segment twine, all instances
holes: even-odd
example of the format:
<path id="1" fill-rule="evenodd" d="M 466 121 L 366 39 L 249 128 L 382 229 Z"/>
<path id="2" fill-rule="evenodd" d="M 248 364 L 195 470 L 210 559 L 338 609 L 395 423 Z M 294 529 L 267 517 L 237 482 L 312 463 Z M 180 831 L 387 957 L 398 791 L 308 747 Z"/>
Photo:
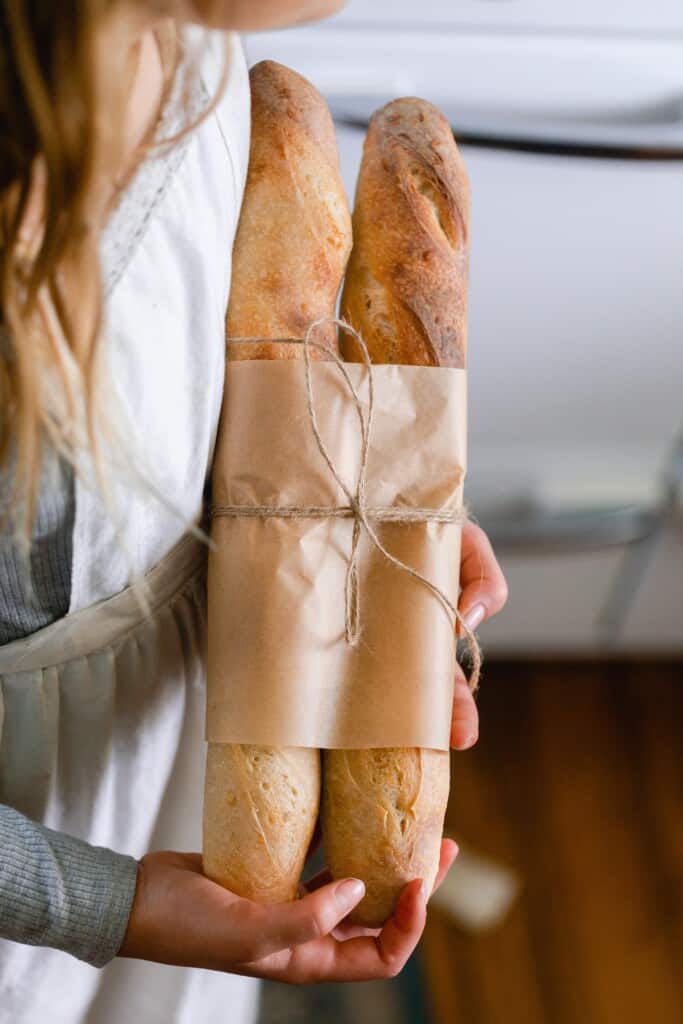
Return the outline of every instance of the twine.
<path id="1" fill-rule="evenodd" d="M 468 682 L 473 693 L 478 687 L 482 661 L 481 649 L 475 634 L 466 624 L 462 615 L 446 594 L 425 576 L 390 553 L 381 542 L 371 521 L 400 523 L 431 522 L 465 525 L 467 515 L 464 509 L 398 508 L 394 506 L 369 506 L 366 501 L 367 469 L 374 402 L 372 365 L 368 350 L 360 334 L 345 321 L 334 318 L 321 318 L 310 325 L 303 340 L 307 409 L 311 427 L 321 454 L 335 480 L 346 496 L 348 505 L 335 506 L 216 505 L 212 509 L 212 517 L 301 519 L 306 518 L 354 518 L 351 550 L 345 580 L 345 635 L 348 645 L 357 646 L 361 633 L 360 596 L 358 560 L 360 535 L 363 528 L 375 547 L 387 561 L 428 588 L 460 627 L 465 637 L 471 668 Z M 320 432 L 315 409 L 310 363 L 310 347 L 327 352 L 342 374 L 354 401 L 360 424 L 362 442 L 360 467 L 354 492 L 340 476 Z M 332 347 L 313 340 L 312 335 L 320 326 L 334 324 L 355 338 L 360 348 L 367 372 L 368 390 L 367 415 L 342 359 Z M 264 339 L 236 338 L 232 342 L 263 342 Z M 288 342 L 302 343 L 299 339 L 279 339 Z"/>

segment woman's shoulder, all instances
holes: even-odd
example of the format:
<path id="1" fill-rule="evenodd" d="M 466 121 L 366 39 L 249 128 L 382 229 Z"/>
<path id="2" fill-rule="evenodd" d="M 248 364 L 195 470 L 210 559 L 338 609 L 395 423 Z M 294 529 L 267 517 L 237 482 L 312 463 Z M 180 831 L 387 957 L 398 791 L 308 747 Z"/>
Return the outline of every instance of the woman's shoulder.
<path id="1" fill-rule="evenodd" d="M 204 31 L 203 35 L 207 36 L 205 57 L 201 64 L 201 77 L 210 96 L 214 96 L 221 90 L 215 113 L 226 145 L 232 151 L 237 165 L 241 191 L 245 186 L 249 156 L 251 106 L 248 68 L 241 38 L 236 32 Z"/>
<path id="2" fill-rule="evenodd" d="M 153 145 L 146 159 L 141 163 L 112 214 L 102 235 L 101 250 L 105 297 L 110 297 L 158 216 L 168 192 L 176 185 L 186 195 L 194 195 L 205 214 L 211 207 L 211 190 L 226 189 L 225 166 L 233 182 L 231 201 L 237 212 L 241 203 L 248 167 L 250 128 L 250 100 L 248 70 L 238 34 L 191 28 L 182 30 L 181 51 L 173 82 L 156 128 Z M 200 211 L 187 209 L 188 230 Z M 214 199 L 224 201 L 224 194 Z M 193 159 L 186 159 L 193 150 Z"/>

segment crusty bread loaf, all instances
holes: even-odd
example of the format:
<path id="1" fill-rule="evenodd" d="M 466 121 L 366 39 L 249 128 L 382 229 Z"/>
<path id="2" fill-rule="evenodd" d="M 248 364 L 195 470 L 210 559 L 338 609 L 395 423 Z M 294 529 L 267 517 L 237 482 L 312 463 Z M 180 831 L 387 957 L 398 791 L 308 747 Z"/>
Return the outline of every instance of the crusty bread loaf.
<path id="1" fill-rule="evenodd" d="M 373 362 L 464 367 L 467 341 L 467 295 L 469 244 L 469 186 L 466 172 L 447 119 L 430 103 L 410 98 L 393 101 L 376 113 L 370 122 L 358 181 L 353 220 L 354 243 L 341 304 L 341 316 L 361 331 Z M 359 359 L 357 344 L 346 335 L 341 340 L 342 354 L 350 361 Z"/>
<path id="2" fill-rule="evenodd" d="M 298 883 L 317 817 L 320 795 L 320 758 L 318 750 L 306 748 L 278 748 L 210 743 L 207 754 L 204 813 L 203 861 L 205 874 L 240 896 L 262 902 L 284 902 L 296 898 Z"/>
<path id="3" fill-rule="evenodd" d="M 359 177 L 353 221 L 354 243 L 342 301 L 342 316 L 361 332 L 373 362 L 463 367 L 465 363 L 469 218 L 468 181 L 448 122 L 432 105 L 418 99 L 401 99 L 377 112 L 370 123 Z M 352 921 L 369 926 L 381 926 L 393 911 L 404 884 L 419 876 L 430 891 L 437 871 L 449 785 L 449 752 L 414 748 L 332 751 L 324 753 L 322 820 L 327 862 L 334 877 L 358 876 L 366 882 L 366 895 L 352 914 Z M 349 361 L 361 358 L 357 343 L 342 335 L 342 352 Z"/>
<path id="4" fill-rule="evenodd" d="M 280 65 L 265 61 L 251 70 L 252 132 L 249 172 L 233 258 L 233 277 L 226 327 L 227 338 L 262 338 L 260 342 L 228 343 L 227 359 L 302 358 L 303 346 L 264 340 L 301 336 L 314 318 L 333 316 L 351 244 L 351 220 L 340 176 L 332 119 L 323 100 L 304 78 Z M 242 896 L 266 903 L 293 900 L 318 815 L 320 796 L 320 755 L 317 749 L 264 747 L 210 743 L 208 748 L 204 807 L 203 864 L 206 875 Z M 336 349 L 336 327 L 324 340 Z M 310 357 L 322 358 L 314 348 Z"/>
<path id="5" fill-rule="evenodd" d="M 313 321 L 333 315 L 351 247 L 351 219 L 340 171 L 333 121 L 325 101 L 304 78 L 284 66 L 266 60 L 251 69 L 252 130 L 248 178 L 233 255 L 233 275 L 226 330 L 229 338 L 301 338 Z M 299 353 L 299 346 L 249 346 L 233 346 L 232 358 L 288 358 Z M 315 340 L 334 345 L 337 329 L 332 325 L 318 332 Z"/>
<path id="6" fill-rule="evenodd" d="M 380 927 L 393 913 L 400 890 L 411 880 L 422 877 L 430 891 L 438 866 L 443 824 L 449 789 L 449 752 L 416 748 L 379 748 L 366 750 L 332 750 L 324 752 L 323 795 L 323 831 L 327 863 L 334 877 L 358 877 L 366 884 L 366 895 L 351 915 L 351 921 L 369 927 Z"/>

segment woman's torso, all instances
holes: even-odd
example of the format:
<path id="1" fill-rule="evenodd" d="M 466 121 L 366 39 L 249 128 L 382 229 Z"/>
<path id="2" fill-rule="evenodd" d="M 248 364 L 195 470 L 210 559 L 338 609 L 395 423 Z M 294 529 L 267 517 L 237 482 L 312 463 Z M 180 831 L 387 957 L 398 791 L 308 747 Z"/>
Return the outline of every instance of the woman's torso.
<path id="1" fill-rule="evenodd" d="M 52 518 L 70 544 L 67 616 L 0 648 L 0 801 L 54 829 L 137 858 L 150 849 L 198 849 L 201 842 L 206 655 L 205 547 L 188 535 L 176 543 L 199 513 L 214 443 L 223 388 L 224 318 L 230 280 L 230 258 L 248 160 L 249 106 L 248 77 L 237 39 L 229 39 L 231 70 L 225 94 L 217 110 L 182 145 L 143 165 L 112 219 L 102 244 L 107 314 L 106 352 L 134 454 L 163 501 L 120 475 L 114 494 L 120 513 L 120 538 L 100 497 L 72 474 L 45 493 L 62 499 Z M 125 1019 L 178 1024 L 226 1020 L 247 1024 L 256 1018 L 257 986 L 249 979 L 117 958 L 100 971 L 60 951 L 0 941 L 0 1021 L 113 1024 Z M 215 87 L 220 71 L 219 47 L 214 36 L 214 53 L 202 63 L 203 84 L 194 95 L 190 116 L 197 113 Z M 153 567 L 146 578 L 147 615 L 127 581 Z M 170 112 L 161 129 L 166 136 L 180 127 Z M 47 556 L 40 567 L 53 581 L 57 572 Z M 73 529 L 64 527 L 71 507 Z"/>
<path id="2" fill-rule="evenodd" d="M 63 463 L 57 478 L 47 465 L 38 506 L 31 557 L 32 587 L 27 586 L 26 567 L 6 527 L 0 546 L 0 644 L 24 636 L 66 614 L 113 595 L 160 560 L 201 513 L 203 492 L 214 446 L 223 385 L 224 323 L 230 280 L 230 257 L 246 173 L 249 142 L 249 92 L 245 64 L 236 35 L 227 39 L 229 67 L 226 90 L 216 110 L 181 142 L 146 159 L 128 185 L 103 234 L 101 248 L 106 317 L 104 394 L 114 430 L 130 465 L 108 466 L 111 495 L 107 502 L 98 492 L 88 456 L 82 460 L 80 476 Z M 201 75 L 186 78 L 188 59 L 184 61 L 157 130 L 157 138 L 169 138 L 197 117 L 213 95 L 221 76 L 223 36 L 214 33 L 201 63 Z M 187 33 L 187 47 L 200 45 L 200 33 Z M 185 101 L 185 82 L 193 83 Z"/>

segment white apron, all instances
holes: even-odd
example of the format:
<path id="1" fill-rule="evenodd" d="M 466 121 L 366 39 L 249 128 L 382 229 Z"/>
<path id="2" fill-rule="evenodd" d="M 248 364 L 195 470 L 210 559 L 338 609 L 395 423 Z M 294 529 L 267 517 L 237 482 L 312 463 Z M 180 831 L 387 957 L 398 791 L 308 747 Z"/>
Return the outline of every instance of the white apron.
<path id="1" fill-rule="evenodd" d="M 154 482 L 177 511 L 173 514 L 146 494 L 125 494 L 125 557 L 96 495 L 77 484 L 71 613 L 29 637 L 0 647 L 0 800 L 48 826 L 137 857 L 153 849 L 200 850 L 203 782 L 206 624 L 205 549 L 186 529 L 200 514 L 203 489 L 213 453 L 223 383 L 223 325 L 230 280 L 229 261 L 248 155 L 248 83 L 239 42 L 232 38 L 229 88 L 219 108 L 172 158 L 145 167 L 118 214 L 128 219 L 130 231 L 119 232 L 115 252 L 109 254 L 108 322 L 112 325 L 111 360 L 124 394 L 128 419 L 154 471 Z M 256 1017 L 258 985 L 251 979 L 117 958 L 99 970 L 63 953 L 0 940 L 0 1024 L 250 1024 Z M 147 577 L 148 616 L 128 584 L 131 567 Z M 156 206 L 135 220 L 135 206 L 153 186 Z M 201 69 L 209 87 L 216 78 L 208 62 Z"/>

